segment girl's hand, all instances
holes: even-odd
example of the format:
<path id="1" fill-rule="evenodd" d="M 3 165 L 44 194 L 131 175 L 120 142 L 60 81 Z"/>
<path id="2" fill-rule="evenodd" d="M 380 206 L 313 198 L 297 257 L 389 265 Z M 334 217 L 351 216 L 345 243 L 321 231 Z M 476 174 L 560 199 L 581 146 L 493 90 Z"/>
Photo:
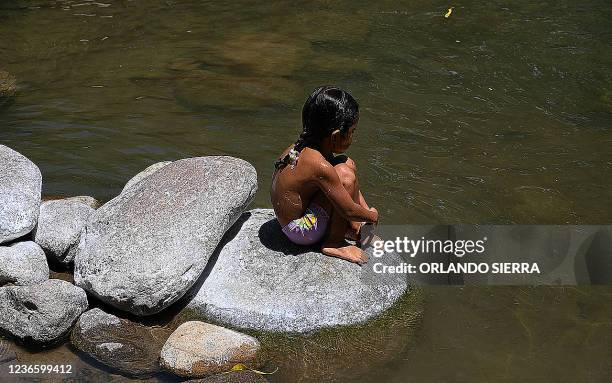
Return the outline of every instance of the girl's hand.
<path id="1" fill-rule="evenodd" d="M 372 221 L 376 226 L 378 223 L 379 218 L 379 214 L 376 208 L 372 207 L 370 207 L 369 210 L 370 211 L 373 213 L 374 219 Z"/>

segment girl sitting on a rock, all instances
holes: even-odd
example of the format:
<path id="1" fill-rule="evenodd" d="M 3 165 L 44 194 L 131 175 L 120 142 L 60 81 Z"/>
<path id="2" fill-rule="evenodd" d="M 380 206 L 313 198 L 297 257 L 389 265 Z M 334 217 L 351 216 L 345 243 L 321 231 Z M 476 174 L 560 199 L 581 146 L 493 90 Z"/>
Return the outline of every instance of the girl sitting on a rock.
<path id="1" fill-rule="evenodd" d="M 323 86 L 315 89 L 306 101 L 302 113 L 303 131 L 297 141 L 285 150 L 275 165 L 271 191 L 271 200 L 278 220 L 288 238 L 293 242 L 300 245 L 310 245 L 321 242 L 321 250 L 326 255 L 340 258 L 360 264 L 367 262 L 367 257 L 361 249 L 346 242 L 345 238 L 358 240 L 362 223 L 378 223 L 378 213 L 376 209 L 369 207 L 359 189 L 355 163 L 345 155 L 334 155 L 346 152 L 349 147 L 359 119 L 358 104 L 348 92 L 333 86 Z"/>

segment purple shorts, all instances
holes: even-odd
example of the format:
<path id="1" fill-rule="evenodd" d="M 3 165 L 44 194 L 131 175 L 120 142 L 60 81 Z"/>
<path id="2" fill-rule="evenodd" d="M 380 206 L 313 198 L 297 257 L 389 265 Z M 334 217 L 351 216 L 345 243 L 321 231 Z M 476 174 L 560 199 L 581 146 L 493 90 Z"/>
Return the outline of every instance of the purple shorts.
<path id="1" fill-rule="evenodd" d="M 322 240 L 328 225 L 329 217 L 326 211 L 316 203 L 312 202 L 306 210 L 304 214 L 301 218 L 289 222 L 282 230 L 291 242 L 300 245 L 312 245 Z"/>

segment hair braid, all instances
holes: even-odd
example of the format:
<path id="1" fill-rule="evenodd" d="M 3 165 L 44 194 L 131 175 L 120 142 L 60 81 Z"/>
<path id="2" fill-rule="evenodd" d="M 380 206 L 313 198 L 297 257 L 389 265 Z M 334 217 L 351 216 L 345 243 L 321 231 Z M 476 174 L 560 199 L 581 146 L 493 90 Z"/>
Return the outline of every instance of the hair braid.
<path id="1" fill-rule="evenodd" d="M 280 169 L 286 166 L 290 163 L 292 159 L 292 155 L 298 154 L 306 147 L 308 147 L 311 140 L 310 136 L 307 131 L 303 131 L 295 142 L 293 147 L 287 155 L 280 159 L 275 162 L 275 169 Z"/>

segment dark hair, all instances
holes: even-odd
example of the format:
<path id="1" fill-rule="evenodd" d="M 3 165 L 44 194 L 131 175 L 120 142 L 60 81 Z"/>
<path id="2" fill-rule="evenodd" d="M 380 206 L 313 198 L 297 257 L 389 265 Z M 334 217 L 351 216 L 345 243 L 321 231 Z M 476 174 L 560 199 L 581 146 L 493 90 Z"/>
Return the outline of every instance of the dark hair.
<path id="1" fill-rule="evenodd" d="M 323 139 L 331 135 L 335 130 L 339 130 L 344 133 L 359 120 L 359 107 L 357 101 L 347 92 L 335 86 L 326 85 L 316 88 L 310 95 L 303 106 L 302 115 L 302 120 L 303 130 L 295 144 L 293 149 L 299 153 L 304 147 L 317 147 Z M 287 165 L 290 161 L 290 153 L 275 163 L 275 168 L 279 169 Z"/>

